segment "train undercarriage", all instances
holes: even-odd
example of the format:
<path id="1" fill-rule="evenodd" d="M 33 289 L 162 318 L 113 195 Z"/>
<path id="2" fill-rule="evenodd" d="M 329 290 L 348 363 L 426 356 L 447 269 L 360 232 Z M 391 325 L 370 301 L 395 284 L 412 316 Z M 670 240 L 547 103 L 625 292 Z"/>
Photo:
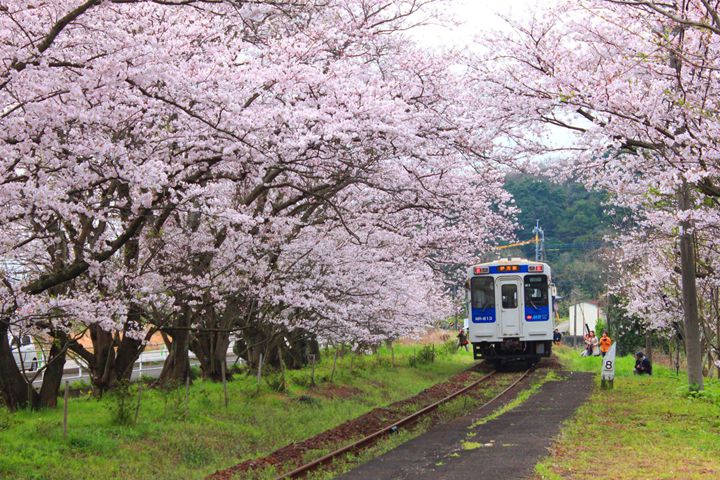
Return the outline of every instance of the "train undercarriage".
<path id="1" fill-rule="evenodd" d="M 473 343 L 473 354 L 475 359 L 483 359 L 497 365 L 513 362 L 537 363 L 543 357 L 550 357 L 552 348 L 552 341 L 522 341 L 517 338 L 506 338 L 501 342 L 487 342 Z"/>

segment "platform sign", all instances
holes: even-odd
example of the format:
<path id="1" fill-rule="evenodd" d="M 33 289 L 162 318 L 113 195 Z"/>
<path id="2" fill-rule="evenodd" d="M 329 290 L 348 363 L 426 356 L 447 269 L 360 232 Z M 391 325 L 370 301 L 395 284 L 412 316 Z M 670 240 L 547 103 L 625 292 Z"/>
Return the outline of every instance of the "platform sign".
<path id="1" fill-rule="evenodd" d="M 612 389 L 615 373 L 615 365 L 616 349 L 616 345 L 617 344 L 613 343 L 608 351 L 602 359 L 602 363 L 601 384 L 604 387 L 608 386 Z"/>

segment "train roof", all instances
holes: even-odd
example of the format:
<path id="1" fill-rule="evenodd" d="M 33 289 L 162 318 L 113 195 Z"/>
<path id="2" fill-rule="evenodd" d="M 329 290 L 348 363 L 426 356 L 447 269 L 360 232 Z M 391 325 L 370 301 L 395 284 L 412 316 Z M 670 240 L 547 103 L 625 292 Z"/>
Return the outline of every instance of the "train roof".
<path id="1" fill-rule="evenodd" d="M 481 274 L 488 274 L 509 273 L 513 272 L 520 273 L 527 273 L 531 271 L 544 271 L 550 274 L 551 270 L 550 265 L 545 262 L 541 262 L 537 261 L 513 257 L 515 258 L 503 258 L 493 261 L 470 265 L 467 269 L 468 275 L 472 276 L 480 274 L 477 270 L 486 270 Z M 509 266 L 505 270 L 503 266 Z M 504 271 L 494 271 L 499 269 Z M 534 266 L 538 266 L 537 270 Z"/>
<path id="2" fill-rule="evenodd" d="M 547 263 L 515 257 L 511 258 L 502 258 L 494 261 L 476 264 L 471 265 L 471 267 L 480 266 L 505 265 L 508 264 L 530 264 L 534 265 L 538 264 L 547 265 Z"/>

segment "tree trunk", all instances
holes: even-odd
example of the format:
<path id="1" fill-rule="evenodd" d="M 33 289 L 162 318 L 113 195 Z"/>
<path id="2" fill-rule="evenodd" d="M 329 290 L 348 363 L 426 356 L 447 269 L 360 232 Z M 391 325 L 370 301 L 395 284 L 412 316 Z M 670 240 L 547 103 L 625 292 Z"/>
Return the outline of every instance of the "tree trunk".
<path id="1" fill-rule="evenodd" d="M 41 408 L 49 407 L 54 409 L 57 405 L 57 400 L 62 380 L 66 358 L 66 353 L 65 344 L 67 340 L 64 335 L 59 336 L 65 340 L 61 343 L 57 339 L 52 343 L 47 361 L 47 367 L 44 373 L 42 385 L 39 393 L 38 406 Z"/>
<path id="2" fill-rule="evenodd" d="M 252 328 L 246 327 L 243 331 L 242 346 L 242 357 L 247 363 L 251 370 L 257 369 L 260 353 L 264 354 L 264 364 L 275 369 L 281 369 L 281 357 L 285 368 L 292 369 L 299 369 L 309 364 L 309 355 L 314 354 L 318 362 L 320 357 L 320 350 L 315 336 L 306 330 L 298 329 L 291 331 L 283 330 L 277 331 L 277 327 L 266 325 L 258 326 Z"/>
<path id="3" fill-rule="evenodd" d="M 685 333 L 685 343 L 687 355 L 687 362 L 688 380 L 691 389 L 703 390 L 702 362 L 702 353 L 698 309 L 696 279 L 696 264 L 695 253 L 691 231 L 692 223 L 683 219 L 680 223 L 680 252 L 682 287 Z M 682 212 L 689 212 L 691 208 L 691 198 L 689 185 L 684 181 L 679 194 L 679 207 Z"/>
<path id="4" fill-rule="evenodd" d="M 652 334 L 650 332 L 646 332 L 645 337 L 645 354 L 649 361 L 652 363 L 653 359 L 652 338 Z"/>
<path id="5" fill-rule="evenodd" d="M 113 333 L 108 331 L 103 330 L 97 325 L 91 325 L 90 330 L 93 347 L 94 361 L 88 364 L 91 374 L 91 381 L 95 390 L 100 394 L 109 389 L 114 377 L 115 364 L 114 337 Z"/>
<path id="6" fill-rule="evenodd" d="M 28 384 L 21 372 L 12 353 L 7 334 L 9 329 L 8 321 L 0 318 L 0 389 L 5 405 L 11 410 L 16 410 L 27 405 L 29 392 L 32 397 L 31 402 L 33 406 L 36 402 L 36 394 L 34 390 L 28 388 Z"/>
<path id="7" fill-rule="evenodd" d="M 163 366 L 163 369 L 157 382 L 160 385 L 176 384 L 180 385 L 189 377 L 190 369 L 188 352 L 189 354 L 190 332 L 189 328 L 191 311 L 189 307 L 185 307 L 183 312 L 175 318 L 174 325 L 176 328 L 171 331 L 172 342 L 170 346 L 168 355 Z"/>
<path id="8" fill-rule="evenodd" d="M 224 363 L 226 367 L 226 379 L 230 378 L 227 368 L 226 360 L 227 352 L 230 342 L 229 334 L 224 332 L 203 332 L 197 334 L 191 343 L 190 348 L 196 356 L 200 362 L 203 378 L 218 382 L 222 380 L 222 367 Z"/>
<path id="9" fill-rule="evenodd" d="M 134 365 L 140 355 L 144 349 L 144 345 L 142 341 L 128 336 L 126 330 L 117 348 L 115 363 L 115 370 L 111 385 L 114 386 L 116 382 L 124 380 L 128 381 L 131 380 Z M 128 322 L 125 326 L 127 331 L 127 324 L 140 323 L 140 313 L 135 307 L 131 306 L 128 315 Z"/>

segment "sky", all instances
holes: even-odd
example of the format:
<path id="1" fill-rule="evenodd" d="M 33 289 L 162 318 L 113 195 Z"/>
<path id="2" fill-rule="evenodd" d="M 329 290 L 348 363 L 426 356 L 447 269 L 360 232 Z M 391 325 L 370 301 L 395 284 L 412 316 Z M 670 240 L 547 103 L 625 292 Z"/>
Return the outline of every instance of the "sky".
<path id="1" fill-rule="evenodd" d="M 502 20 L 499 16 L 509 16 L 515 18 L 527 17 L 533 11 L 553 4 L 556 0 L 450 0 L 446 8 L 448 12 L 456 17 L 462 24 L 456 27 L 432 26 L 423 27 L 418 33 L 420 42 L 436 46 L 440 44 L 462 47 L 472 43 L 474 38 L 484 30 L 490 30 L 502 27 Z"/>
<path id="2" fill-rule="evenodd" d="M 420 27 L 412 32 L 419 44 L 432 48 L 456 47 L 461 48 L 466 46 L 472 49 L 478 48 L 482 42 L 482 32 L 486 30 L 490 31 L 504 28 L 503 16 L 518 20 L 527 19 L 558 2 L 558 0 L 446 0 L 443 4 L 442 17 L 446 17 L 445 13 L 454 16 L 462 23 L 458 26 L 451 26 L 433 25 Z M 555 147 L 564 147 L 573 145 L 575 134 L 559 127 L 548 127 L 546 142 Z"/>

